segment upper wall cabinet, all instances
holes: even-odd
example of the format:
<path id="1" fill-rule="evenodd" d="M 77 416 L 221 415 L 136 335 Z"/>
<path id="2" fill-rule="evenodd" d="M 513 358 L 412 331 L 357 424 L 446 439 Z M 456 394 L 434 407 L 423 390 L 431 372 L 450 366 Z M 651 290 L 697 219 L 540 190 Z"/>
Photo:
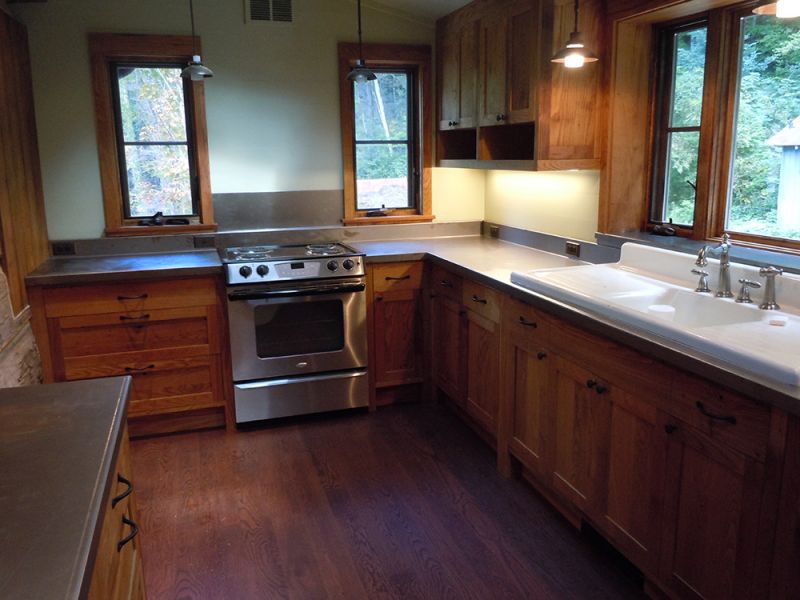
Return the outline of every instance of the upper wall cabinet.
<path id="1" fill-rule="evenodd" d="M 601 66 L 591 63 L 580 69 L 570 69 L 550 63 L 550 57 L 564 44 L 573 28 L 573 0 L 477 0 L 437 22 L 440 79 L 439 94 L 440 125 L 438 136 L 438 158 L 440 166 L 536 170 L 587 169 L 600 167 L 599 121 Z M 582 4 L 580 27 L 588 44 L 599 53 L 601 44 L 601 25 L 599 0 L 585 0 Z M 471 75 L 477 57 L 477 79 Z M 476 103 L 472 102 L 472 85 L 476 87 Z M 472 43 L 477 30 L 477 47 Z"/>

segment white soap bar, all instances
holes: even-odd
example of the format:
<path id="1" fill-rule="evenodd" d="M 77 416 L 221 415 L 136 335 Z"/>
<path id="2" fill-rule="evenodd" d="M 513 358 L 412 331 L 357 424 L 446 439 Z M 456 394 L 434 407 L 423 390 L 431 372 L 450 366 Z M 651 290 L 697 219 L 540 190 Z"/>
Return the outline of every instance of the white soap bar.
<path id="1" fill-rule="evenodd" d="M 651 305 L 647 308 L 648 313 L 668 321 L 673 321 L 675 314 L 675 309 L 672 305 L 657 304 Z"/>
<path id="2" fill-rule="evenodd" d="M 783 327 L 788 324 L 788 317 L 784 316 L 772 316 L 768 321 L 770 325 L 774 326 Z"/>

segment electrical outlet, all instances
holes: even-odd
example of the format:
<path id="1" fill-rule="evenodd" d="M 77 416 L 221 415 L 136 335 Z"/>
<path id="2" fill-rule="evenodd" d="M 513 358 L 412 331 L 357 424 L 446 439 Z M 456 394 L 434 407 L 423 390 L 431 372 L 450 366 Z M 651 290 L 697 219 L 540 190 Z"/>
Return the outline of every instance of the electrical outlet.
<path id="1" fill-rule="evenodd" d="M 51 243 L 51 251 L 53 256 L 72 256 L 76 254 L 75 243 L 70 241 L 58 241 Z"/>
<path id="2" fill-rule="evenodd" d="M 580 243 L 572 241 L 567 241 L 565 244 L 565 251 L 566 255 L 570 256 L 579 257 L 580 255 Z"/>
<path id="3" fill-rule="evenodd" d="M 194 248 L 199 249 L 215 249 L 215 237 L 212 235 L 207 235 L 205 236 L 193 236 L 193 242 Z"/>
<path id="4" fill-rule="evenodd" d="M 489 233 L 490 237 L 494 238 L 498 238 L 499 236 L 499 226 L 495 225 L 490 225 L 489 229 Z"/>

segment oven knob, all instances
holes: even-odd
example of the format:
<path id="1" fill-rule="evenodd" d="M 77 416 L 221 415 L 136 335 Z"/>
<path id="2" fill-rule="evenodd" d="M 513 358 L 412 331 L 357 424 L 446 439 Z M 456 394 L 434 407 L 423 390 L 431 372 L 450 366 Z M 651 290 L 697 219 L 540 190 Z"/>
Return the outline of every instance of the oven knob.
<path id="1" fill-rule="evenodd" d="M 259 276 L 262 277 L 266 276 L 269 272 L 269 267 L 266 265 L 259 265 L 256 271 Z"/>
<path id="2" fill-rule="evenodd" d="M 337 261 L 333 260 L 332 260 L 327 263 L 327 266 L 328 270 L 332 271 L 332 272 L 337 270 L 338 269 L 338 265 Z"/>
<path id="3" fill-rule="evenodd" d="M 343 261 L 343 267 L 347 270 L 352 270 L 355 265 L 354 261 L 350 259 L 347 259 Z"/>
<path id="4" fill-rule="evenodd" d="M 240 275 L 245 278 L 249 277 L 252 273 L 252 269 L 250 266 L 244 265 L 246 266 L 242 266 L 239 270 Z"/>

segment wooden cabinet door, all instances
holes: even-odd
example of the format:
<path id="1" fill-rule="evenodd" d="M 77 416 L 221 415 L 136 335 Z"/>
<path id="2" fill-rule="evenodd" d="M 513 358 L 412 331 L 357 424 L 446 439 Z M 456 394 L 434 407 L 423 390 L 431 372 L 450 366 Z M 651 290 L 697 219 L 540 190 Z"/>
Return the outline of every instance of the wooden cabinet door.
<path id="1" fill-rule="evenodd" d="M 621 551 L 643 570 L 652 573 L 657 567 L 661 523 L 665 453 L 664 431 L 658 427 L 658 409 L 654 406 L 615 386 L 611 411 L 608 480 L 602 518 L 598 523 Z"/>
<path id="2" fill-rule="evenodd" d="M 440 120 L 439 127 L 442 130 L 476 127 L 477 115 L 478 51 L 478 23 L 474 20 L 457 29 L 443 31 L 440 35 L 439 52 L 440 50 L 439 65 L 441 73 L 441 89 L 439 95 Z"/>
<path id="3" fill-rule="evenodd" d="M 680 597 L 713 600 L 762 597 L 760 593 L 750 589 L 753 573 L 760 504 L 764 479 L 763 465 L 755 460 L 717 443 L 689 426 L 669 417 L 661 416 L 668 437 L 664 519 L 660 578 L 666 587 Z"/>
<path id="4" fill-rule="evenodd" d="M 522 0 L 512 4 L 509 10 L 508 23 L 508 57 L 507 61 L 508 77 L 507 123 L 520 123 L 533 122 L 535 118 L 535 93 L 538 74 L 537 64 L 538 56 L 538 1 Z"/>
<path id="5" fill-rule="evenodd" d="M 467 412 L 491 434 L 496 437 L 500 393 L 499 384 L 500 360 L 500 325 L 472 311 L 467 310 L 467 385 L 466 406 Z"/>
<path id="6" fill-rule="evenodd" d="M 421 308 L 421 289 L 401 289 L 376 292 L 374 299 L 375 387 L 383 387 L 422 382 L 422 347 Z"/>
<path id="7" fill-rule="evenodd" d="M 443 295 L 434 295 L 432 306 L 433 320 L 432 324 L 433 332 L 432 355 L 435 382 L 438 387 L 453 400 L 459 403 L 463 402 L 464 395 L 463 376 L 464 371 L 463 326 L 463 310 L 459 302 Z"/>
<path id="8" fill-rule="evenodd" d="M 479 125 L 484 126 L 500 125 L 505 122 L 507 115 L 507 95 L 508 73 L 507 67 L 508 55 L 508 19 L 505 13 L 501 12 L 484 17 L 480 22 L 480 112 Z"/>
<path id="9" fill-rule="evenodd" d="M 590 515 L 599 516 L 604 487 L 607 480 L 612 390 L 608 385 L 591 372 L 559 355 L 553 355 L 552 372 L 555 400 L 553 478 L 553 487 L 565 498 L 569 500 L 579 509 Z"/>

